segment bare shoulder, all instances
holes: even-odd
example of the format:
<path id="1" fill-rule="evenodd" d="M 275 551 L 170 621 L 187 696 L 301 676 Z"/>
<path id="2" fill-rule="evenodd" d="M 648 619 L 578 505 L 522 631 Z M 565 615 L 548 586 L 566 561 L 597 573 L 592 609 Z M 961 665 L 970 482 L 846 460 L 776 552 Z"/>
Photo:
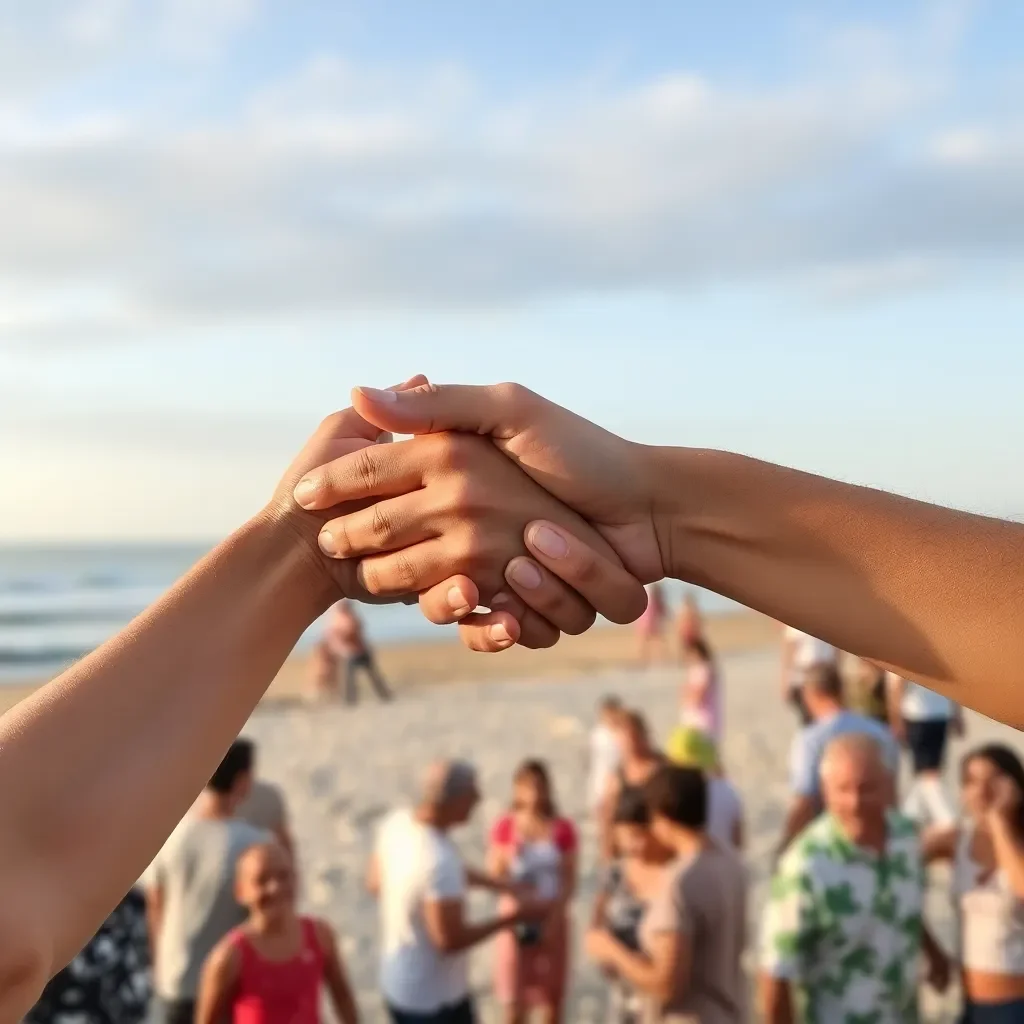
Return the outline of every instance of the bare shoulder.
<path id="1" fill-rule="evenodd" d="M 223 978 L 231 978 L 238 974 L 241 964 L 241 953 L 238 946 L 236 933 L 228 933 L 214 948 L 206 962 L 205 973 Z"/>
<path id="2" fill-rule="evenodd" d="M 312 924 L 317 941 L 324 952 L 335 950 L 337 945 L 335 933 L 333 927 L 323 919 L 314 917 L 309 919 Z"/>

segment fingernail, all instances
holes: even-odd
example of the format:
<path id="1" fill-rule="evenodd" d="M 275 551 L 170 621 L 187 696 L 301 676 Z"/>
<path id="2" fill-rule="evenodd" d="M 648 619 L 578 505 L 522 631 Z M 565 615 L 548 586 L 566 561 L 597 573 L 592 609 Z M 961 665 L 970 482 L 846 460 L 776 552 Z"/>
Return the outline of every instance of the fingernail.
<path id="1" fill-rule="evenodd" d="M 332 534 L 328 530 L 324 530 L 319 533 L 318 542 L 321 551 L 328 555 L 332 555 L 336 554 L 336 548 L 335 541 Z"/>
<path id="2" fill-rule="evenodd" d="M 304 508 L 310 507 L 315 501 L 316 483 L 311 479 L 306 478 L 300 481 L 293 490 L 293 497 L 297 504 Z"/>
<path id="3" fill-rule="evenodd" d="M 512 638 L 505 626 L 503 624 L 497 623 L 490 627 L 489 634 L 492 640 L 500 644 L 507 644 L 511 642 Z"/>
<path id="4" fill-rule="evenodd" d="M 397 393 L 389 390 L 383 390 L 366 387 L 360 387 L 356 389 L 368 400 L 384 403 L 394 403 L 397 399 Z"/>
<path id="5" fill-rule="evenodd" d="M 447 593 L 447 599 L 449 606 L 453 613 L 460 617 L 468 614 L 471 610 L 469 603 L 461 590 L 458 586 L 452 586 Z"/>
<path id="6" fill-rule="evenodd" d="M 535 547 L 546 556 L 552 558 L 562 558 L 568 553 L 568 544 L 562 535 L 549 527 L 545 526 L 539 526 L 534 530 L 531 540 Z"/>
<path id="7" fill-rule="evenodd" d="M 511 599 L 510 595 L 504 592 L 499 592 L 494 595 L 489 603 L 489 606 L 492 610 L 508 604 Z"/>
<path id="8" fill-rule="evenodd" d="M 528 590 L 538 589 L 542 582 L 542 576 L 538 568 L 530 561 L 526 559 L 517 559 L 510 568 L 509 574 L 514 582 L 521 587 Z"/>

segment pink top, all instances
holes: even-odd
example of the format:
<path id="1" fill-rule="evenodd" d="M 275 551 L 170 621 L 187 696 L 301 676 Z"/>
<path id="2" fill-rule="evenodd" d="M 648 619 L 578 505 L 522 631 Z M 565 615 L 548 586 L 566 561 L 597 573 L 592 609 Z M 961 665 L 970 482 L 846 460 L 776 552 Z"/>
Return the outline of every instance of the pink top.
<path id="1" fill-rule="evenodd" d="M 232 1004 L 232 1024 L 319 1024 L 319 995 L 324 972 L 324 957 L 318 941 L 314 922 L 308 918 L 301 918 L 303 945 L 297 956 L 285 961 L 268 960 L 259 954 L 241 929 L 232 934 L 232 941 L 241 958 L 240 973 Z"/>
<path id="2" fill-rule="evenodd" d="M 720 743 L 722 729 L 721 696 L 717 671 L 710 663 L 702 662 L 688 666 L 683 685 L 682 698 L 681 725 L 699 729 Z"/>

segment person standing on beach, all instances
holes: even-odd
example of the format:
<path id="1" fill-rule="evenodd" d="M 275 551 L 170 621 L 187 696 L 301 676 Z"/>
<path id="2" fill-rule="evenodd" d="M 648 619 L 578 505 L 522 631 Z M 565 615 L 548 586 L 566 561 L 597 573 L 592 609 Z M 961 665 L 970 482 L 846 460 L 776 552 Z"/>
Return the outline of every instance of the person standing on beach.
<path id="1" fill-rule="evenodd" d="M 783 700 L 794 708 L 802 726 L 810 725 L 812 717 L 804 701 L 803 690 L 804 674 L 813 665 L 832 665 L 838 668 L 839 652 L 833 645 L 814 637 L 791 626 L 785 626 L 782 643 L 781 687 Z"/>
<path id="2" fill-rule="evenodd" d="M 684 679 L 680 696 L 680 724 L 705 732 L 717 744 L 721 744 L 723 735 L 721 679 L 717 663 L 706 640 L 699 637 L 686 641 L 683 649 Z"/>
<path id="3" fill-rule="evenodd" d="M 521 892 L 516 888 L 466 867 L 449 833 L 469 820 L 480 799 L 476 770 L 469 762 L 457 761 L 436 761 L 425 773 L 421 797 L 416 808 L 395 810 L 381 823 L 367 875 L 367 887 L 379 898 L 381 931 L 380 985 L 392 1024 L 473 1024 L 476 1018 L 468 981 L 468 951 L 503 930 L 522 924 L 540 924 L 549 914 L 553 905 L 520 895 L 518 909 L 475 925 L 465 919 L 467 889 L 473 885 L 497 892 Z"/>
<path id="4" fill-rule="evenodd" d="M 925 928 L 921 917 L 926 883 L 921 849 L 914 824 L 892 808 L 889 769 L 874 738 L 864 733 L 849 733 L 833 740 L 825 752 L 820 769 L 826 812 L 797 837 L 782 859 L 772 885 L 762 924 L 760 989 L 764 1024 L 793 1024 L 796 1020 L 826 1024 L 916 1024 L 918 983 L 922 953 L 927 960 L 929 982 L 943 992 L 951 979 L 949 961 Z"/>
<path id="5" fill-rule="evenodd" d="M 948 698 L 909 680 L 889 674 L 887 695 L 890 727 L 894 736 L 910 752 L 913 781 L 904 809 L 910 817 L 922 824 L 948 828 L 955 819 L 955 814 L 946 792 L 943 780 L 949 732 L 961 738 L 965 731 L 962 709 Z"/>
<path id="6" fill-rule="evenodd" d="M 621 750 L 616 730 L 617 719 L 622 710 L 622 703 L 618 697 L 609 695 L 603 698 L 599 706 L 598 717 L 589 737 L 588 790 L 588 809 L 592 816 L 599 818 L 606 801 L 609 789 L 616 776 L 621 760 Z"/>
<path id="7" fill-rule="evenodd" d="M 330 651 L 345 667 L 345 699 L 347 704 L 354 705 L 357 701 L 356 676 L 359 671 L 365 672 L 375 693 L 383 703 L 392 700 L 392 694 L 377 667 L 373 652 L 366 639 L 361 621 L 348 598 L 336 603 L 331 612 L 325 636 L 325 640 Z"/>
<path id="8" fill-rule="evenodd" d="M 568 980 L 570 957 L 570 929 L 569 904 L 576 888 L 578 861 L 578 835 L 572 822 L 558 813 L 547 767 L 542 761 L 530 760 L 523 763 L 514 774 L 512 811 L 501 816 L 492 828 L 488 853 L 488 871 L 493 877 L 528 886 L 536 897 L 558 905 L 541 927 L 530 925 L 499 933 L 494 944 L 494 991 L 505 1009 L 507 1024 L 520 1024 L 533 1006 L 540 1007 L 545 1024 L 561 1022 Z M 505 896 L 499 904 L 499 910 L 513 911 L 519 906 L 515 897 Z"/>
<path id="9" fill-rule="evenodd" d="M 695 593 L 688 589 L 684 595 L 676 621 L 676 633 L 681 654 L 685 657 L 685 653 L 689 645 L 704 639 L 705 633 L 702 615 Z"/>
<path id="10" fill-rule="evenodd" d="M 638 951 L 604 927 L 590 930 L 585 945 L 591 959 L 635 989 L 644 998 L 643 1022 L 698 1021 L 702 1024 L 746 1024 L 745 982 L 741 964 L 746 928 L 746 872 L 737 854 L 706 835 L 707 785 L 703 773 L 694 768 L 663 766 L 642 787 L 649 812 L 651 834 L 674 858 L 642 917 L 638 930 Z"/>
<path id="11" fill-rule="evenodd" d="M 292 857 L 279 843 L 272 841 L 248 848 L 238 860 L 235 888 L 237 900 L 249 913 L 245 923 L 228 934 L 208 957 L 203 970 L 195 1024 L 319 1024 L 320 990 L 326 987 L 338 1024 L 358 1024 L 358 1011 L 333 929 L 324 921 L 297 915 L 295 908 L 295 878 Z"/>
<path id="12" fill-rule="evenodd" d="M 193 1024 L 201 969 L 207 957 L 222 938 L 245 920 L 245 912 L 235 899 L 234 884 L 237 861 L 248 848 L 273 837 L 236 817 L 236 811 L 251 789 L 253 763 L 253 745 L 239 738 L 232 745 L 190 815 L 182 821 L 148 871 L 146 900 L 154 967 L 155 1002 L 153 1024 Z"/>
<path id="13" fill-rule="evenodd" d="M 790 785 L 792 798 L 779 848 L 781 852 L 821 811 L 821 767 L 824 753 L 830 742 L 838 736 L 849 733 L 863 733 L 874 739 L 882 751 L 890 777 L 891 796 L 895 796 L 895 786 L 899 765 L 899 749 L 887 728 L 869 717 L 849 710 L 844 706 L 842 681 L 834 664 L 826 663 L 812 666 L 805 672 L 804 699 L 812 721 L 793 738 L 790 754 Z"/>
<path id="14" fill-rule="evenodd" d="M 616 773 L 607 789 L 601 816 L 599 841 L 602 857 L 605 863 L 610 862 L 614 855 L 614 811 L 622 794 L 633 789 L 640 789 L 659 767 L 664 764 L 664 756 L 652 745 L 646 719 L 636 710 L 623 710 L 616 716 L 615 729 L 620 752 L 620 762 Z"/>
<path id="15" fill-rule="evenodd" d="M 639 657 L 642 664 L 646 665 L 657 660 L 665 652 L 665 629 L 668 610 L 661 582 L 655 582 L 647 587 L 647 605 L 641 616 L 636 620 L 635 627 L 639 644 Z"/>
<path id="16" fill-rule="evenodd" d="M 295 857 L 295 849 L 284 795 L 280 787 L 260 778 L 253 778 L 248 794 L 236 809 L 234 816 L 256 828 L 273 834 L 290 856 Z"/>

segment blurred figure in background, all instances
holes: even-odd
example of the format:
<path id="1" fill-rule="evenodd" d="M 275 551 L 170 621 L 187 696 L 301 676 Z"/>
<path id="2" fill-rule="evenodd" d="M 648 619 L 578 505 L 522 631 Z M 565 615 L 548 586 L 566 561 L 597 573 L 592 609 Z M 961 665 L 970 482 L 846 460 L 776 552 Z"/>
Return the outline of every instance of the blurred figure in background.
<path id="1" fill-rule="evenodd" d="M 561 1021 L 570 963 L 570 934 L 569 905 L 576 888 L 578 861 L 578 836 L 571 821 L 559 815 L 548 771 L 543 762 L 528 759 L 514 773 L 512 810 L 499 818 L 491 831 L 487 864 L 489 875 L 529 889 L 535 897 L 559 906 L 540 925 L 526 924 L 496 936 L 494 955 L 494 991 L 509 1024 L 523 1022 L 531 1008 L 540 1008 L 542 1020 L 550 1024 Z M 499 911 L 514 911 L 519 908 L 515 896 L 504 896 L 499 902 Z"/>
<path id="2" fill-rule="evenodd" d="M 899 749 L 888 729 L 867 716 L 848 710 L 844 705 L 842 680 L 834 663 L 825 663 L 812 666 L 805 671 L 804 701 L 812 722 L 793 738 L 790 756 L 790 783 L 792 798 L 779 848 L 781 852 L 821 811 L 821 765 L 826 748 L 836 737 L 849 733 L 862 733 L 872 738 L 878 745 L 890 774 L 890 799 L 894 799 L 896 779 L 899 767 Z"/>
<path id="3" fill-rule="evenodd" d="M 746 880 L 744 867 L 735 853 L 707 836 L 705 829 L 707 810 L 707 785 L 703 774 L 695 769 L 664 765 L 648 780 L 643 789 L 649 813 L 651 834 L 657 843 L 669 850 L 673 858 L 646 909 L 638 929 L 640 950 L 633 949 L 605 927 L 590 930 L 587 939 L 587 953 L 599 966 L 609 970 L 640 993 L 644 1003 L 643 1022 L 695 1020 L 705 1024 L 743 1024 L 746 1019 L 745 983 L 741 963 L 746 927 Z"/>
<path id="4" fill-rule="evenodd" d="M 888 677 L 888 701 L 890 728 L 897 741 L 905 745 L 910 754 L 913 780 L 904 809 L 907 814 L 920 824 L 947 828 L 955 820 L 955 813 L 946 791 L 943 779 L 949 735 L 951 731 L 960 738 L 965 734 L 962 709 L 948 698 L 911 681 L 890 673 Z"/>
<path id="5" fill-rule="evenodd" d="M 703 620 L 696 595 L 692 590 L 687 590 L 684 595 L 676 621 L 676 637 L 678 641 L 680 651 L 685 654 L 687 647 L 696 642 L 704 639 L 705 635 Z"/>
<path id="6" fill-rule="evenodd" d="M 959 824 L 931 831 L 924 843 L 928 862 L 945 861 L 952 865 L 952 893 L 957 914 L 962 982 L 966 1005 L 962 1024 L 1007 1024 L 1024 1021 L 1024 767 L 1016 753 L 1004 745 L 994 744 L 977 748 L 964 758 L 961 771 L 963 818 Z"/>
<path id="7" fill-rule="evenodd" d="M 783 700 L 793 707 L 801 724 L 805 726 L 811 723 L 811 716 L 804 702 L 802 685 L 806 671 L 813 665 L 832 665 L 838 669 L 839 653 L 835 647 L 791 626 L 785 626 L 782 641 L 781 676 L 781 691 Z"/>
<path id="8" fill-rule="evenodd" d="M 147 909 L 156 994 L 154 1024 L 193 1024 L 201 968 L 209 954 L 226 934 L 245 920 L 245 912 L 235 899 L 234 884 L 237 861 L 248 848 L 273 837 L 236 817 L 236 810 L 250 792 L 254 758 L 253 745 L 243 738 L 234 742 L 199 800 L 169 839 L 147 873 Z"/>
<path id="9" fill-rule="evenodd" d="M 796 1021 L 842 1024 L 871 1021 L 887 1024 L 916 1023 L 920 956 L 927 957 L 930 981 L 941 991 L 950 983 L 949 962 L 922 924 L 925 878 L 919 841 L 913 823 L 891 808 L 890 774 L 876 740 L 865 733 L 848 733 L 830 741 L 820 766 L 826 812 L 796 838 L 780 862 L 762 922 L 760 990 L 765 1024 L 792 1024 Z"/>
<path id="10" fill-rule="evenodd" d="M 338 694 L 338 662 L 332 651 L 326 639 L 321 639 L 313 648 L 310 654 L 308 669 L 310 681 L 310 687 L 309 698 L 315 701 L 335 699 Z"/>
<path id="11" fill-rule="evenodd" d="M 263 831 L 273 834 L 294 860 L 295 854 L 294 842 L 289 824 L 287 808 L 283 792 L 279 787 L 267 781 L 257 778 L 253 778 L 248 794 L 235 810 L 235 817 Z"/>
<path id="12" fill-rule="evenodd" d="M 600 846 L 602 859 L 607 863 L 613 858 L 614 848 L 613 824 L 614 810 L 621 795 L 631 790 L 640 790 L 654 772 L 664 764 L 664 756 L 652 745 L 646 719 L 636 710 L 623 710 L 616 717 L 615 726 L 621 757 L 617 772 L 607 789 L 601 817 Z"/>
<path id="13" fill-rule="evenodd" d="M 605 805 L 609 790 L 617 774 L 621 759 L 621 751 L 616 729 L 617 719 L 622 710 L 622 704 L 617 696 L 605 696 L 599 705 L 598 716 L 589 738 L 588 791 L 588 809 L 593 816 L 598 817 Z"/>
<path id="14" fill-rule="evenodd" d="M 667 622 L 668 612 L 663 585 L 658 581 L 647 586 L 648 603 L 644 612 L 635 623 L 639 646 L 639 656 L 641 663 L 648 664 L 665 656 L 666 650 L 665 630 Z"/>
<path id="15" fill-rule="evenodd" d="M 650 816 L 645 797 L 640 791 L 632 790 L 619 797 L 613 816 L 615 856 L 604 873 L 593 910 L 591 928 L 606 931 L 625 948 L 638 952 L 640 948 L 639 927 L 647 908 L 664 884 L 666 867 L 673 859 L 672 851 L 658 842 L 650 832 Z M 610 989 L 607 1024 L 640 1024 L 644 1001 L 636 988 L 609 970 Z"/>
<path id="16" fill-rule="evenodd" d="M 49 981 L 36 1005 L 24 1018 L 23 1024 L 140 1024 L 146 1017 L 151 997 L 150 964 L 144 893 L 134 887 L 103 924 L 95 936 L 72 961 Z"/>
<path id="17" fill-rule="evenodd" d="M 889 728 L 890 724 L 888 695 L 887 671 L 864 659 L 857 658 L 853 674 L 854 693 L 848 703 L 852 710 L 858 711 Z"/>
<path id="18" fill-rule="evenodd" d="M 680 721 L 682 725 L 691 727 L 706 733 L 716 743 L 720 743 L 723 735 L 721 682 L 718 666 L 706 641 L 700 637 L 686 641 L 683 649 L 684 675 L 680 698 Z"/>
<path id="19" fill-rule="evenodd" d="M 375 693 L 383 703 L 392 700 L 392 693 L 377 668 L 372 649 L 366 639 L 361 620 L 357 614 L 351 601 L 344 599 L 334 605 L 329 617 L 324 639 L 330 652 L 345 668 L 345 699 L 347 704 L 354 705 L 358 699 L 356 680 L 357 673 L 361 671 L 366 674 Z"/>
<path id="20" fill-rule="evenodd" d="M 326 987 L 338 1024 L 357 1024 L 357 1008 L 333 930 L 323 921 L 297 915 L 295 908 L 295 880 L 290 853 L 274 841 L 251 847 L 238 860 L 235 890 L 238 902 L 248 913 L 247 921 L 222 940 L 205 963 L 201 981 L 196 1020 L 200 1024 L 319 1024 L 320 990 Z"/>
<path id="21" fill-rule="evenodd" d="M 742 799 L 737 789 L 725 776 L 716 744 L 707 734 L 691 728 L 677 727 L 673 732 L 666 747 L 667 758 L 673 764 L 683 767 L 697 768 L 704 773 L 708 786 L 707 834 L 718 841 L 737 850 L 742 849 L 744 841 L 744 828 Z"/>

